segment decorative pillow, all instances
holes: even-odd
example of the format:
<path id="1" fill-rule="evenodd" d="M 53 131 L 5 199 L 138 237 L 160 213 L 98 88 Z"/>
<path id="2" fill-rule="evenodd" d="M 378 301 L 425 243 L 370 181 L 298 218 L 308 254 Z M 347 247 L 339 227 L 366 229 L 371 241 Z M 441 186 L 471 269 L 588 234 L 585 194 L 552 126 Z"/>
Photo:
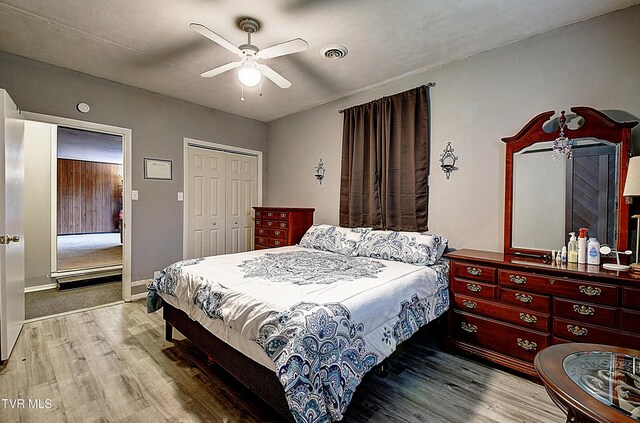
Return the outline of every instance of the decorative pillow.
<path id="1" fill-rule="evenodd" d="M 302 247 L 309 248 L 336 253 L 349 256 L 357 256 L 357 248 L 364 235 L 372 230 L 369 228 L 344 228 L 323 224 L 311 226 L 304 235 L 299 244 Z"/>
<path id="2" fill-rule="evenodd" d="M 382 231 L 372 231 L 365 235 L 363 239 L 358 246 L 357 255 L 367 257 L 399 261 L 411 264 L 422 265 L 431 265 L 435 264 L 445 251 L 448 240 L 440 236 L 427 232 L 420 233 L 416 232 Z"/>

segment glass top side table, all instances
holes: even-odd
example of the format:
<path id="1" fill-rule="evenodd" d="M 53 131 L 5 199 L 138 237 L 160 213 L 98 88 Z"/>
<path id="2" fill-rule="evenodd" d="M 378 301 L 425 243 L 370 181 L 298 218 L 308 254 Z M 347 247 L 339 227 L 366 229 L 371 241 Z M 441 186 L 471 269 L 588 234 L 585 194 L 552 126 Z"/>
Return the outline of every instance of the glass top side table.
<path id="1" fill-rule="evenodd" d="M 640 422 L 640 351 L 624 349 L 610 346 L 594 344 L 569 343 L 550 346 L 541 352 L 535 357 L 534 365 L 547 391 L 556 404 L 567 414 L 567 422 Z"/>

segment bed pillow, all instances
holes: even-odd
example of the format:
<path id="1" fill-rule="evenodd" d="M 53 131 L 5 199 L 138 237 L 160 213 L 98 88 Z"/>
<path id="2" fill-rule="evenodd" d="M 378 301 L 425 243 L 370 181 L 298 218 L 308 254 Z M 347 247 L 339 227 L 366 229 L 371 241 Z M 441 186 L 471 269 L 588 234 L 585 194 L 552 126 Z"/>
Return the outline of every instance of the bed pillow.
<path id="1" fill-rule="evenodd" d="M 365 235 L 363 239 L 358 246 L 357 255 L 367 257 L 399 261 L 411 264 L 420 265 L 431 265 L 436 263 L 440 258 L 444 252 L 447 246 L 448 240 L 438 235 L 427 232 L 375 231 L 371 231 Z"/>
<path id="2" fill-rule="evenodd" d="M 357 248 L 364 235 L 372 230 L 369 228 L 345 228 L 323 224 L 311 226 L 300 241 L 299 246 L 309 248 L 336 253 L 349 256 L 357 256 Z"/>

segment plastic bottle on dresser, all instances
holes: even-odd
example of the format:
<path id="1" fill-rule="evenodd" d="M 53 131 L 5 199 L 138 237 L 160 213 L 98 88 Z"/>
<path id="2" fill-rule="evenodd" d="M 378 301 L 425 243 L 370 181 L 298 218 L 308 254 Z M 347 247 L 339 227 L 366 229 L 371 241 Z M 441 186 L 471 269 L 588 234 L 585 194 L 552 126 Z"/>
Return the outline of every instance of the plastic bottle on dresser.
<path id="1" fill-rule="evenodd" d="M 578 264 L 586 264 L 587 254 L 587 241 L 586 234 L 589 230 L 586 228 L 579 228 L 578 247 Z"/>
<path id="2" fill-rule="evenodd" d="M 591 265 L 600 265 L 600 255 L 599 251 L 600 247 L 600 244 L 596 238 L 592 237 L 588 239 L 587 252 L 587 263 Z"/>
<path id="3" fill-rule="evenodd" d="M 578 261 L 578 245 L 577 240 L 575 234 L 575 232 L 571 232 L 569 233 L 570 237 L 570 240 L 567 247 L 568 252 L 567 255 L 567 261 L 570 263 L 577 263 Z"/>

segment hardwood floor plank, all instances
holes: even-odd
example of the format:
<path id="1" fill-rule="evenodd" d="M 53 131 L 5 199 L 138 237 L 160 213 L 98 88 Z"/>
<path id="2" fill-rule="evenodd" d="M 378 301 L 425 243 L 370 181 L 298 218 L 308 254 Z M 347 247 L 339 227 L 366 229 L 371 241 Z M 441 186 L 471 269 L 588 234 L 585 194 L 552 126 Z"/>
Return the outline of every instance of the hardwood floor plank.
<path id="1" fill-rule="evenodd" d="M 0 422 L 53 422 L 226 422 L 278 422 L 282 419 L 265 404 L 219 368 L 208 364 L 206 356 L 176 331 L 173 343 L 164 341 L 164 322 L 160 313 L 147 314 L 143 301 L 111 306 L 30 323 L 25 325 L 10 359 L 0 367 L 0 398 L 51 401 L 51 408 L 16 409 L 8 407 L 0 409 Z M 387 362 L 389 371 L 386 379 L 370 374 L 357 389 L 343 422 L 394 422 L 403 423 L 426 422 L 498 423 L 509 422 L 543 423 L 564 422 L 566 418 L 549 399 L 542 386 L 484 364 L 441 351 L 424 339 L 408 340 Z"/>

